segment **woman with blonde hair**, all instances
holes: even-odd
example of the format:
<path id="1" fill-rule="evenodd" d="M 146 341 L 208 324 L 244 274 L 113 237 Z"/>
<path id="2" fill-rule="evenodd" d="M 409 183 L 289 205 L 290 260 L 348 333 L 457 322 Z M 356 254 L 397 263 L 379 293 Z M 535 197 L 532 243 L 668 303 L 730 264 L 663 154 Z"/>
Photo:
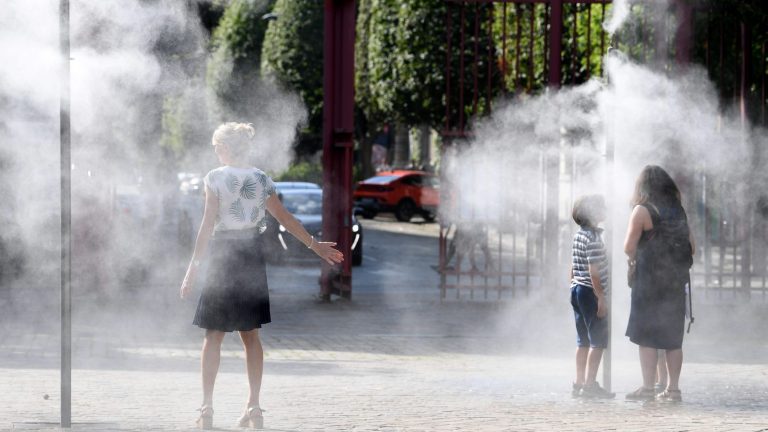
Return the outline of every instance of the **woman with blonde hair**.
<path id="1" fill-rule="evenodd" d="M 210 244 L 209 266 L 193 323 L 206 330 L 202 350 L 202 367 L 203 401 L 197 423 L 201 429 L 211 429 L 213 420 L 213 390 L 219 366 L 221 345 L 226 332 L 238 331 L 245 351 L 247 373 L 250 393 L 244 412 L 238 422 L 241 427 L 263 428 L 263 418 L 259 400 L 263 369 L 263 351 L 259 336 L 259 327 L 271 321 L 262 234 L 266 228 L 265 216 L 267 211 L 293 235 L 321 258 L 331 265 L 342 262 L 344 258 L 332 242 L 321 242 L 313 238 L 283 206 L 276 193 L 274 184 L 267 174 L 249 164 L 248 156 L 254 142 L 255 130 L 251 124 L 229 122 L 218 126 L 213 135 L 212 144 L 222 166 L 212 170 L 204 177 L 205 193 L 205 210 L 190 263 L 180 289 L 181 298 L 187 298 L 191 292 L 200 264 Z"/>

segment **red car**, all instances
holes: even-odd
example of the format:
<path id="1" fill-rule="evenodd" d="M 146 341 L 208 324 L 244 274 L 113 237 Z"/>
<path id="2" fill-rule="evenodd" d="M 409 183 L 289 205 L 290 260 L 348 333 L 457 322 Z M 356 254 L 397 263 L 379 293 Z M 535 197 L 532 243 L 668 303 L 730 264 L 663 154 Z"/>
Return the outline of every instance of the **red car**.
<path id="1" fill-rule="evenodd" d="M 399 221 L 408 221 L 416 214 L 421 214 L 424 219 L 428 221 L 434 220 L 439 204 L 439 181 L 437 176 L 428 172 L 408 170 L 394 170 L 379 173 L 374 177 L 358 182 L 354 195 L 355 206 L 359 208 L 358 212 L 365 218 L 372 218 L 380 212 L 393 212 Z"/>

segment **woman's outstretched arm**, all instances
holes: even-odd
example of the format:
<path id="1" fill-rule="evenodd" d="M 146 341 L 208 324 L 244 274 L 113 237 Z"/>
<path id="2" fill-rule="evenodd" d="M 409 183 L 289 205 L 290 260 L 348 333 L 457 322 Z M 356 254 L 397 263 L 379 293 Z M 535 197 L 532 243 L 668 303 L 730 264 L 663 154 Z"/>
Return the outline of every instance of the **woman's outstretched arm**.
<path id="1" fill-rule="evenodd" d="M 342 262 L 344 258 L 342 253 L 334 248 L 336 242 L 321 242 L 311 236 L 302 225 L 291 213 L 287 211 L 276 194 L 272 194 L 267 201 L 267 209 L 273 217 L 291 233 L 295 237 L 331 265 Z"/>
<path id="2" fill-rule="evenodd" d="M 210 238 L 212 234 L 219 209 L 218 210 L 219 203 L 216 195 L 207 185 L 205 188 L 205 206 L 204 215 L 198 232 L 193 255 L 191 259 L 184 279 L 180 291 L 181 298 L 185 298 L 190 293 L 196 277 L 199 264 L 207 249 Z"/>

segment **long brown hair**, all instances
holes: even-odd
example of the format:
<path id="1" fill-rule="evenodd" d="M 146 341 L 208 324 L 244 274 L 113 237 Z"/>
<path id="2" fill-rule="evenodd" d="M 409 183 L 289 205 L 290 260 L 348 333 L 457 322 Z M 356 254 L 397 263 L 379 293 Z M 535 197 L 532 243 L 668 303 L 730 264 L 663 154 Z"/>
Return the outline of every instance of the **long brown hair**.
<path id="1" fill-rule="evenodd" d="M 681 197 L 679 189 L 674 181 L 668 173 L 662 168 L 656 165 L 647 165 L 641 172 L 636 181 L 634 193 L 630 203 L 633 206 L 650 203 L 658 205 L 681 205 Z"/>

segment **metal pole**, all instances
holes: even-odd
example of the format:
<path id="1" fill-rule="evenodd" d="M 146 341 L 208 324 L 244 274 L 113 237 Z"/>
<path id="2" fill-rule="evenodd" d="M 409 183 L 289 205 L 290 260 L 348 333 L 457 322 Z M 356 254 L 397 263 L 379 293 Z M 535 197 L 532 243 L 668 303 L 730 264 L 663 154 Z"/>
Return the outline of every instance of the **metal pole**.
<path id="1" fill-rule="evenodd" d="M 693 6 L 683 1 L 678 0 L 676 4 L 676 12 L 679 23 L 675 39 L 676 50 L 675 54 L 678 65 L 684 67 L 691 62 L 691 49 L 693 42 L 694 11 Z"/>
<path id="2" fill-rule="evenodd" d="M 69 0 L 60 0 L 60 40 L 61 62 L 60 117 L 60 143 L 61 207 L 61 373 L 60 377 L 61 385 L 61 428 L 71 428 L 71 144 L 70 121 L 70 69 Z"/>
<path id="3" fill-rule="evenodd" d="M 752 32 L 750 23 L 747 17 L 740 24 L 741 62 L 739 96 L 742 138 L 749 145 L 749 101 L 752 83 L 751 77 L 752 65 Z M 741 256 L 741 285 L 745 299 L 749 299 L 751 295 L 752 276 L 751 272 L 752 258 L 752 247 L 749 237 L 743 241 L 743 250 Z M 752 232 L 753 225 L 751 216 L 754 210 L 754 203 L 744 196 L 746 207 L 745 223 L 749 232 Z M 758 157 L 755 157 L 758 150 L 755 146 L 752 146 L 753 155 L 752 160 L 752 173 L 759 169 L 757 165 Z M 753 176 L 748 176 L 748 184 L 753 184 Z"/>
<path id="4" fill-rule="evenodd" d="M 502 90 L 505 95 L 507 91 L 507 50 L 506 46 L 507 34 L 507 3 L 503 2 L 502 35 Z"/>
<path id="5" fill-rule="evenodd" d="M 474 12 L 475 16 L 474 25 L 474 41 L 473 76 L 473 116 L 477 115 L 479 95 L 479 78 L 478 63 L 480 62 L 479 55 L 479 32 L 480 24 L 479 17 L 480 11 L 478 2 L 476 3 Z"/>
<path id="6" fill-rule="evenodd" d="M 563 20 L 563 0 L 552 0 L 550 3 L 550 25 L 548 62 L 549 64 L 549 86 L 555 88 L 559 88 L 561 84 L 561 63 Z"/>
<path id="7" fill-rule="evenodd" d="M 529 22 L 529 35 L 528 70 L 528 76 L 527 91 L 532 92 L 533 83 L 534 77 L 534 48 L 535 26 L 535 22 L 536 4 L 532 2 L 530 11 Z"/>
<path id="8" fill-rule="evenodd" d="M 493 24 L 494 6 L 492 3 L 488 9 L 488 27 L 487 31 L 488 35 L 488 42 L 487 76 L 486 101 L 486 115 L 490 115 L 491 111 L 492 83 L 492 68 L 494 51 L 493 36 Z M 765 43 L 762 47 L 765 48 Z"/>
<path id="9" fill-rule="evenodd" d="M 610 293 L 607 299 L 608 305 L 608 312 L 606 317 L 608 329 L 608 341 L 606 349 L 604 350 L 602 366 L 603 372 L 603 385 L 606 390 L 611 391 L 612 385 L 612 349 L 611 345 L 612 333 L 613 285 L 613 281 L 617 274 L 614 271 L 607 284 L 607 291 Z M 615 142 L 615 116 L 611 115 L 611 123 L 608 127 L 608 134 L 606 144 L 606 175 L 608 188 L 606 198 L 610 206 L 610 197 L 615 196 L 612 189 L 613 185 L 609 180 L 614 178 Z M 614 247 L 613 236 L 614 228 L 616 227 L 615 218 L 609 216 L 606 229 L 605 242 L 608 256 L 613 256 Z M 611 114 L 615 110 L 609 110 Z"/>
<path id="10" fill-rule="evenodd" d="M 324 88 L 323 133 L 323 240 L 337 242 L 337 247 L 345 254 L 345 261 L 339 266 L 332 267 L 324 262 L 321 274 L 321 296 L 324 301 L 329 301 L 332 293 L 351 299 L 352 280 L 351 263 L 351 238 L 350 223 L 351 215 L 352 161 L 354 122 L 354 70 L 355 4 L 354 0 L 324 0 Z"/>
<path id="11" fill-rule="evenodd" d="M 560 143 L 558 139 L 544 155 L 546 192 L 544 205 L 545 224 L 541 227 L 544 233 L 544 258 L 545 268 L 558 268 L 559 214 L 559 193 Z M 562 79 L 562 57 L 563 13 L 563 0 L 552 0 L 550 4 L 551 10 L 550 18 L 549 53 L 549 82 L 550 90 L 554 92 L 560 88 Z M 545 286 L 552 287 L 557 283 L 554 279 L 554 273 L 546 277 Z"/>
<path id="12" fill-rule="evenodd" d="M 606 390 L 611 391 L 612 387 L 612 333 L 613 297 L 614 293 L 613 288 L 613 281 L 616 276 L 616 271 L 612 274 L 608 281 L 607 291 L 610 293 L 607 299 L 608 305 L 608 312 L 606 317 L 608 329 L 608 342 L 603 354 L 602 368 L 603 376 L 603 385 Z M 612 114 L 616 111 L 609 108 L 609 123 L 606 129 L 607 134 L 605 155 L 606 165 L 606 183 L 607 187 L 606 194 L 606 204 L 610 206 L 611 202 L 610 197 L 614 196 L 612 188 L 612 184 L 610 180 L 614 178 L 615 144 L 615 123 L 616 117 Z M 614 217 L 611 217 L 609 212 L 606 234 L 604 241 L 606 246 L 608 256 L 612 258 L 614 249 L 613 232 L 616 225 Z M 604 32 L 601 41 L 601 54 L 605 56 L 605 34 Z M 604 58 L 601 67 L 601 73 L 606 76 L 604 66 L 605 60 Z M 603 22 L 605 17 L 605 4 L 603 4 L 602 14 Z"/>
<path id="13" fill-rule="evenodd" d="M 447 44 L 446 55 L 445 77 L 446 83 L 446 104 L 445 127 L 445 132 L 448 133 L 451 129 L 451 68 L 452 46 L 452 23 L 451 14 L 453 13 L 451 4 L 446 5 L 446 46 Z"/>
<path id="14" fill-rule="evenodd" d="M 521 31 L 521 8 L 519 3 L 515 3 L 516 36 L 515 61 L 515 84 L 514 89 L 516 93 L 519 91 L 520 83 L 520 53 Z"/>
<path id="15" fill-rule="evenodd" d="M 465 67 L 465 10 L 465 5 L 462 1 L 460 8 L 460 18 L 459 22 L 460 26 L 460 53 L 459 78 L 458 82 L 459 88 L 459 131 L 462 137 L 464 133 L 464 118 L 465 112 L 464 95 L 465 81 L 464 83 Z"/>

